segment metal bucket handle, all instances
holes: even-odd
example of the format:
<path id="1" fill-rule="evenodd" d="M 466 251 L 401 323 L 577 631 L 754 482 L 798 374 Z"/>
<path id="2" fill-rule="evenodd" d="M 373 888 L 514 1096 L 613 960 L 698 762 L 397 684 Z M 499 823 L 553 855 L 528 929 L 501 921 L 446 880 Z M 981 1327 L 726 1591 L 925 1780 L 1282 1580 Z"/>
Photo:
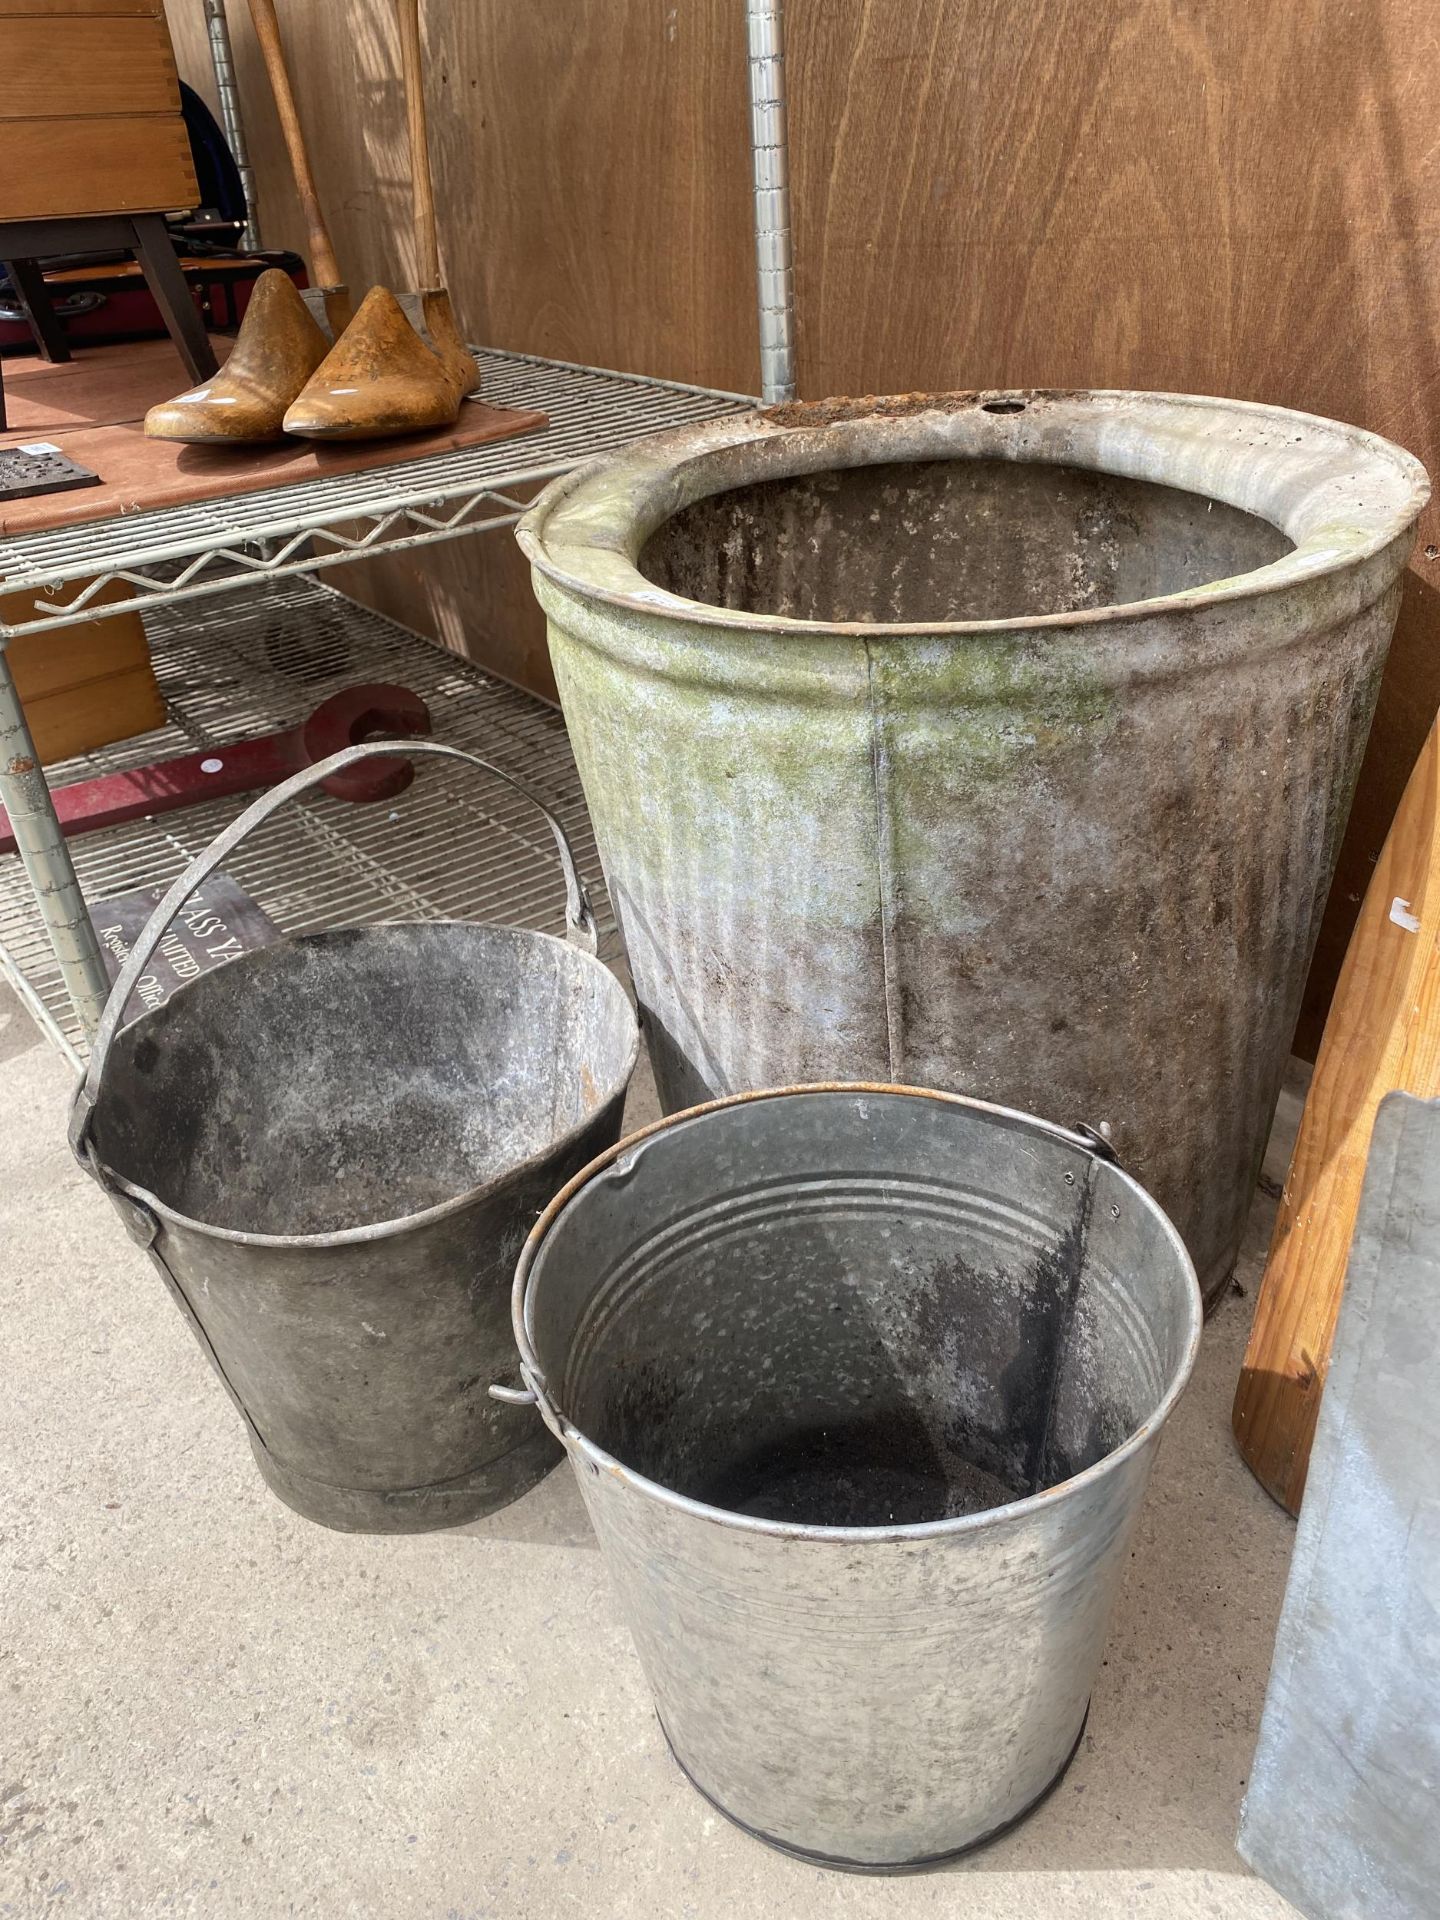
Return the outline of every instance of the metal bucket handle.
<path id="1" fill-rule="evenodd" d="M 113 984 L 96 1033 L 84 1082 L 77 1092 L 70 1119 L 69 1142 L 78 1159 L 98 1180 L 101 1176 L 88 1135 L 109 1052 L 129 1000 L 154 951 L 181 906 L 236 846 L 282 805 L 341 770 L 368 757 L 395 753 L 396 742 L 385 740 L 346 748 L 296 773 L 255 800 L 188 867 L 159 902 Z M 403 755 L 424 754 L 458 760 L 493 774 L 540 810 L 554 837 L 565 880 L 567 937 L 591 956 L 597 952 L 598 936 L 593 913 L 565 833 L 558 819 L 530 789 L 484 758 L 446 743 L 422 738 L 406 738 Z"/>

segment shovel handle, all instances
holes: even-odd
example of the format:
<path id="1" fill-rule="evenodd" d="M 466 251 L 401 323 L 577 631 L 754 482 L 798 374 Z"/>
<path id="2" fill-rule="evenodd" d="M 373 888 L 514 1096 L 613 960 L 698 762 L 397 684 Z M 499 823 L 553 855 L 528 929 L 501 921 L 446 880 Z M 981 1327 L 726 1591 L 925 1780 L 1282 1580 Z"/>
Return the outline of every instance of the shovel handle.
<path id="1" fill-rule="evenodd" d="M 412 179 L 413 212 L 416 235 L 418 284 L 421 291 L 438 289 L 440 280 L 437 228 L 428 144 L 418 0 L 394 0 L 401 49 Z"/>
<path id="2" fill-rule="evenodd" d="M 113 984 L 94 1039 L 87 1072 L 72 1109 L 68 1136 L 73 1150 L 84 1161 L 89 1124 L 99 1093 L 108 1053 L 132 993 L 173 918 L 187 899 L 252 831 L 287 802 L 364 758 L 395 752 L 396 741 L 388 740 L 348 747 L 299 771 L 255 800 L 187 868 L 159 902 Z M 404 757 L 423 754 L 459 761 L 493 774 L 536 807 L 544 817 L 554 838 L 565 880 L 567 937 L 589 954 L 597 952 L 598 936 L 593 913 L 566 835 L 558 819 L 530 789 L 484 758 L 443 742 L 418 738 L 404 741 Z"/>
<path id="3" fill-rule="evenodd" d="M 340 274 L 312 171 L 291 83 L 274 0 L 248 0 L 253 24 L 270 83 L 307 229 L 311 266 L 321 289 L 341 286 Z"/>

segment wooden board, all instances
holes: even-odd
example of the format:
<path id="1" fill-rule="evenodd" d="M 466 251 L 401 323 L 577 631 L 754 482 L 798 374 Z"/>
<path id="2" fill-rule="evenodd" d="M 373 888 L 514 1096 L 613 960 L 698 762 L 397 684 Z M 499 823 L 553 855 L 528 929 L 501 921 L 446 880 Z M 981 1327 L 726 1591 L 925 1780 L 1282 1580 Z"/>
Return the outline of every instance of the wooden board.
<path id="1" fill-rule="evenodd" d="M 0 220 L 32 219 L 97 212 L 171 211 L 194 206 L 198 194 L 187 136 L 180 118 L 113 117 L 13 121 L 6 123 L 0 138 Z"/>
<path id="2" fill-rule="evenodd" d="M 49 363 L 32 354 L 7 356 L 3 367 L 10 425 L 0 436 L 0 444 L 21 444 L 32 441 L 59 443 L 59 437 L 74 429 L 120 424 L 140 424 L 151 404 L 171 397 L 183 376 L 168 338 L 121 343 L 102 348 L 76 345 L 68 362 Z M 213 343 L 220 358 L 228 351 L 228 342 L 219 338 Z"/>
<path id="3" fill-rule="evenodd" d="M 1335 993 L 1277 1218 L 1231 1419 L 1240 1450 L 1266 1489 L 1294 1513 L 1304 1492 L 1315 1425 L 1326 1387 L 1332 1345 L 1373 1126 L 1381 1100 L 1396 1088 L 1424 1097 L 1440 1096 L 1440 726 L 1437 720 L 1409 782 L 1362 907 Z"/>
<path id="4" fill-rule="evenodd" d="M 127 611 L 102 619 L 10 641 L 6 654 L 41 763 L 49 765 L 89 750 L 164 725 L 165 714 L 142 621 L 136 612 Z M 26 618 L 34 602 L 51 596 L 0 592 L 0 621 Z M 116 581 L 97 595 L 100 604 L 125 598 L 130 589 Z"/>
<path id="5" fill-rule="evenodd" d="M 1440 1404 L 1433 1387 L 1440 1333 L 1440 1106 L 1397 1094 L 1384 1103 L 1375 1127 L 1331 1380 L 1317 1436 L 1311 1490 L 1302 1512 L 1238 1844 L 1243 1857 L 1310 1920 L 1429 1920 L 1440 1883 L 1440 1827 L 1435 1816 L 1440 1764 L 1440 1665 L 1436 1658 L 1436 1596 L 1440 1591 Z"/>
<path id="6" fill-rule="evenodd" d="M 1117 7 L 1062 0 L 1007 7 L 977 0 L 787 0 L 800 383 L 804 394 L 1030 382 L 1233 393 L 1332 414 L 1392 434 L 1440 473 L 1440 63 L 1423 56 L 1436 33 L 1431 0 L 1310 0 L 1299 33 L 1293 11 L 1240 0 L 1129 0 Z M 426 0 L 422 8 L 442 255 L 461 321 L 483 342 L 746 390 L 758 381 L 742 8 L 733 0 L 573 0 L 565 7 Z M 342 265 L 355 285 L 411 275 L 403 121 L 390 0 L 352 0 L 344 9 L 278 0 L 296 87 Z M 1440 696 L 1440 508 L 1427 516 L 1316 971 L 1308 1030 L 1312 1041 L 1375 855 Z M 503 538 L 462 543 L 435 562 L 473 655 L 546 691 L 543 630 L 521 563 Z M 304 236 L 244 7 L 231 6 L 232 36 L 268 242 L 301 246 Z M 170 0 L 182 73 L 214 101 L 200 8 Z M 396 609 L 423 625 L 429 577 L 400 558 L 389 566 Z"/>
<path id="7" fill-rule="evenodd" d="M 174 394 L 177 370 L 168 340 L 78 351 L 70 362 L 52 366 L 32 358 L 9 362 L 6 381 L 11 425 L 0 437 L 0 446 L 44 438 L 77 464 L 101 476 L 101 486 L 0 502 L 0 534 L 17 534 L 102 519 L 142 508 L 178 505 L 359 470 L 518 436 L 544 428 L 547 416 L 538 412 L 492 407 L 482 399 L 465 401 L 453 425 L 390 440 L 321 443 L 290 439 L 255 447 L 193 446 L 146 438 L 142 425 L 147 407 Z M 227 342 L 215 340 L 216 352 L 223 361 Z"/>
<path id="8" fill-rule="evenodd" d="M 80 265 L 57 270 L 46 269 L 45 280 L 51 286 L 126 280 L 134 287 L 144 279 L 133 257 L 122 260 L 92 260 Z M 217 278 L 215 257 L 178 252 L 177 257 L 183 272 Z M 255 256 L 237 255 L 224 257 L 223 270 L 228 274 L 247 268 L 256 277 L 272 263 Z"/>
<path id="9" fill-rule="evenodd" d="M 28 118 L 65 118 L 119 114 L 180 113 L 181 99 L 168 33 L 162 18 L 153 15 L 125 17 L 76 17 L 59 26 L 54 19 L 31 16 L 0 16 L 0 122 Z"/>
<path id="10" fill-rule="evenodd" d="M 165 11 L 164 0 L 0 0 L 0 18 L 16 16 L 33 16 L 48 19 L 77 15 L 109 15 L 118 16 L 163 15 Z"/>
<path id="11" fill-rule="evenodd" d="M 164 727 L 167 713 L 147 661 L 146 667 L 122 668 L 103 678 L 84 681 L 61 692 L 30 698 L 21 687 L 22 702 L 38 759 L 43 766 L 54 765 L 99 747 Z"/>
<path id="12" fill-rule="evenodd" d="M 20 636 L 9 643 L 5 654 L 22 696 L 27 701 L 62 693 L 77 685 L 107 677 L 149 661 L 149 650 L 140 616 L 132 611 L 32 636 Z M 25 618 L 37 602 L 54 603 L 54 596 L 39 592 L 11 592 L 0 593 L 0 622 Z M 119 581 L 101 589 L 94 604 L 106 604 L 127 597 L 130 589 Z"/>
<path id="13" fill-rule="evenodd" d="M 198 187 L 180 105 L 179 83 L 167 24 L 162 12 L 120 5 L 114 9 L 42 4 L 28 8 L 6 7 L 0 14 L 0 220 L 40 219 L 98 213 L 185 210 L 197 204 Z"/>

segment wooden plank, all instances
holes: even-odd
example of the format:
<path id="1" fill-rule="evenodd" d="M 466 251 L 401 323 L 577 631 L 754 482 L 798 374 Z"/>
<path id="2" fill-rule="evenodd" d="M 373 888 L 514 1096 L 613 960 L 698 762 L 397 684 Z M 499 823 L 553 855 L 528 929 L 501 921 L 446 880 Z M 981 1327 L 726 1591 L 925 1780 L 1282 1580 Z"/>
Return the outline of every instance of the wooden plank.
<path id="1" fill-rule="evenodd" d="M 53 765 L 93 749 L 164 726 L 166 714 L 152 671 L 132 668 L 58 692 L 24 700 L 26 716 L 41 765 Z"/>
<path id="2" fill-rule="evenodd" d="M 132 16 L 163 16 L 165 9 L 164 0 L 0 0 L 0 18 L 30 16 L 46 19 L 91 15 Z"/>
<path id="3" fill-rule="evenodd" d="M 184 126 L 180 118 L 114 116 L 92 119 L 10 121 L 0 139 L 0 221 L 102 212 L 165 211 L 194 207 L 199 194 Z"/>
<path id="4" fill-rule="evenodd" d="M 11 642 L 6 654 L 21 697 L 28 709 L 35 701 L 66 696 L 80 689 L 102 683 L 150 665 L 150 653 L 138 616 L 119 616 L 28 638 L 21 636 Z"/>
<path id="5" fill-rule="evenodd" d="M 32 16 L 0 17 L 0 120 L 94 116 L 114 114 L 180 113 L 181 97 L 169 36 L 163 19 L 156 17 L 74 17 L 63 22 Z"/>
<path id="6" fill-rule="evenodd" d="M 53 764 L 75 754 L 164 725 L 165 714 L 142 621 L 133 610 L 39 635 L 21 636 L 10 643 L 6 653 L 42 764 Z M 25 617 L 36 594 L 0 593 L 0 619 L 17 620 Z M 99 603 L 123 599 L 128 589 L 118 581 L 100 591 Z"/>
<path id="7" fill-rule="evenodd" d="M 79 282 L 129 281 L 138 285 L 140 271 L 133 257 L 126 260 L 106 261 L 97 260 L 61 270 L 46 270 L 45 283 L 51 287 L 62 287 Z M 215 257 L 180 252 L 177 256 L 182 271 L 214 276 L 216 268 Z M 223 264 L 226 270 L 249 268 L 256 276 L 271 263 L 256 256 L 235 255 L 226 258 Z"/>
<path id="8" fill-rule="evenodd" d="M 1440 1095 L 1440 724 L 1437 720 L 1412 775 L 1364 901 L 1336 989 L 1277 1219 L 1231 1419 L 1240 1450 L 1263 1485 L 1293 1513 L 1300 1508 L 1330 1357 L 1373 1125 L 1382 1098 L 1397 1088 L 1426 1098 Z"/>
<path id="9" fill-rule="evenodd" d="M 1440 1873 L 1440 1828 L 1435 1817 L 1440 1761 L 1440 1666 L 1436 1660 L 1436 1596 L 1440 1588 L 1440 1407 L 1434 1391 L 1435 1355 L 1440 1341 L 1440 1104 L 1392 1094 L 1382 1105 L 1375 1129 L 1336 1342 L 1335 1362 L 1317 1435 L 1311 1488 L 1301 1518 L 1238 1844 L 1243 1857 L 1310 1920 L 1420 1920 L 1435 1913 Z"/>

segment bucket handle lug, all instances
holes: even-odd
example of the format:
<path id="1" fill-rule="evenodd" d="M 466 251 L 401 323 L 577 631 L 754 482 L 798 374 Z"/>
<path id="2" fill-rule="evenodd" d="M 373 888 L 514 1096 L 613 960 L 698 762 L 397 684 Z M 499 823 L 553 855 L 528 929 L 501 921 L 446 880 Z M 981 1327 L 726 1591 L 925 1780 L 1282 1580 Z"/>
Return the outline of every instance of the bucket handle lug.
<path id="1" fill-rule="evenodd" d="M 537 1392 L 530 1387 L 516 1388 L 500 1383 L 492 1383 L 488 1389 L 489 1397 L 509 1405 L 520 1406 L 533 1406 L 538 1404 L 539 1397 Z"/>
<path id="2" fill-rule="evenodd" d="M 147 1251 L 153 1248 L 159 1233 L 159 1222 L 150 1210 L 130 1196 L 111 1187 L 108 1194 L 120 1215 L 128 1236 L 138 1246 Z"/>
<path id="3" fill-rule="evenodd" d="M 156 1216 L 145 1206 L 108 1177 L 98 1158 L 92 1141 L 82 1134 L 78 1144 L 72 1143 L 77 1161 L 82 1168 L 108 1196 L 120 1216 L 128 1236 L 136 1245 L 147 1251 L 154 1247 L 160 1232 L 160 1224 Z M 92 1101 L 86 1105 L 83 1118 L 86 1128 L 93 1106 Z M 83 1089 L 76 1102 L 78 1108 L 84 1101 Z"/>
<path id="4" fill-rule="evenodd" d="M 566 1435 L 558 1411 L 551 1402 L 546 1392 L 543 1377 L 522 1360 L 519 1369 L 524 1386 L 513 1387 L 503 1383 L 492 1383 L 488 1390 L 491 1397 L 508 1405 L 536 1407 L 548 1429 L 562 1445 L 566 1445 Z"/>
<path id="5" fill-rule="evenodd" d="M 1096 1157 L 1118 1167 L 1122 1165 L 1105 1123 L 1098 1128 L 1079 1121 L 1070 1129 L 1089 1147 Z"/>
<path id="6" fill-rule="evenodd" d="M 174 916 L 189 897 L 215 869 L 260 824 L 287 802 L 359 761 L 395 751 L 396 743 L 388 739 L 345 748 L 301 770 L 256 799 L 195 859 L 160 901 L 112 986 L 92 1046 L 87 1073 L 72 1105 L 68 1135 L 73 1152 L 96 1178 L 101 1178 L 90 1144 L 90 1128 L 109 1051 L 134 988 Z M 539 809 L 554 836 L 565 882 L 567 938 L 590 955 L 595 955 L 599 944 L 595 918 L 562 824 L 535 793 L 488 760 L 450 744 L 426 738 L 405 739 L 405 758 L 419 754 L 455 760 L 491 773 Z M 101 1179 L 113 1196 L 116 1190 Z"/>

